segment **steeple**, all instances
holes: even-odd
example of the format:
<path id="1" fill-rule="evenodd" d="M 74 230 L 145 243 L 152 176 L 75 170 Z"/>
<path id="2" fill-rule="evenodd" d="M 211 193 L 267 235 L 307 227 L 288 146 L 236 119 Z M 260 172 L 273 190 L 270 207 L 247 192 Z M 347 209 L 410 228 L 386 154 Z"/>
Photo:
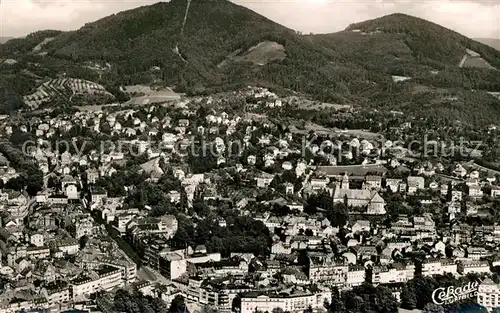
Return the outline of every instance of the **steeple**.
<path id="1" fill-rule="evenodd" d="M 346 172 L 344 176 L 345 177 L 343 177 L 341 185 L 341 189 L 349 189 L 349 178 Z"/>

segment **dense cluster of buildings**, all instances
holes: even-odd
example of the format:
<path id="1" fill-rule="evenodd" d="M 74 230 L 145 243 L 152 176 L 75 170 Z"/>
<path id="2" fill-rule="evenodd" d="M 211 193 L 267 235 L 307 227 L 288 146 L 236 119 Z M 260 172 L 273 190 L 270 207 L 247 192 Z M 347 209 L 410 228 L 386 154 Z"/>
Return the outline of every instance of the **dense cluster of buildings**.
<path id="1" fill-rule="evenodd" d="M 207 306 L 226 312 L 238 309 L 241 313 L 270 312 L 277 308 L 294 313 L 310 309 L 321 311 L 332 296 L 332 286 L 343 292 L 366 283 L 390 288 L 399 301 L 403 285 L 418 276 L 452 275 L 459 278 L 472 273 L 491 277 L 499 264 L 497 246 L 500 239 L 500 224 L 470 222 L 493 219 L 500 195 L 497 173 L 481 169 L 473 162 L 454 163 L 446 161 L 421 162 L 402 153 L 382 153 L 393 148 L 390 143 L 380 148 L 360 136 L 342 133 L 344 141 L 337 140 L 327 152 L 319 149 L 319 142 L 306 147 L 309 156 L 302 154 L 304 130 L 283 130 L 257 112 L 261 109 L 280 109 L 290 101 L 262 88 L 250 88 L 240 94 L 245 99 L 253 99 L 242 114 L 211 111 L 200 118 L 200 106 L 225 102 L 216 96 L 182 100 L 173 104 L 119 110 L 114 107 L 78 112 L 69 116 L 33 118 L 29 122 L 3 125 L 6 136 L 21 132 L 37 139 L 27 153 L 35 159 L 43 176 L 43 188 L 35 195 L 4 188 L 0 190 L 1 225 L 0 230 L 0 276 L 5 279 L 0 296 L 0 312 L 15 312 L 22 308 L 50 308 L 55 311 L 91 301 L 91 294 L 111 293 L 119 288 L 134 288 L 147 295 L 159 297 L 169 304 L 179 294 L 195 309 Z M 267 255 L 261 255 L 240 251 L 225 255 L 201 245 L 179 248 L 171 243 L 182 227 L 180 217 L 195 224 L 201 219 L 192 211 L 195 201 L 216 205 L 225 202 L 236 215 L 262 222 L 271 237 Z M 148 184 L 158 184 L 168 172 L 179 184 L 162 194 L 166 202 L 182 211 L 155 216 L 145 194 L 139 196 L 147 203 L 140 207 L 130 205 L 129 195 L 134 193 L 136 186 L 123 186 L 127 196 L 118 196 L 109 183 L 122 171 L 129 171 L 130 151 L 137 151 L 145 159 L 136 169 L 146 175 Z M 62 135 L 84 129 L 93 134 L 106 134 L 117 138 L 113 149 L 94 146 L 88 150 L 78 146 L 60 153 L 49 144 Z M 197 136 L 207 135 L 218 155 L 204 173 L 195 173 L 183 156 Z M 478 302 L 489 308 L 499 307 L 499 286 L 487 278 L 479 287 Z M 17 174 L 7 158 L 0 156 L 0 175 L 6 186 Z M 242 151 L 233 156 L 227 148 L 234 137 L 240 138 Z M 338 151 L 349 160 L 359 160 L 359 164 L 342 166 Z M 229 227 L 232 220 L 221 216 L 216 221 L 219 227 Z M 257 197 L 270 190 L 273 198 L 261 200 Z M 357 149 L 359 156 L 345 152 L 346 147 Z M 117 149 L 123 143 L 128 149 Z"/>

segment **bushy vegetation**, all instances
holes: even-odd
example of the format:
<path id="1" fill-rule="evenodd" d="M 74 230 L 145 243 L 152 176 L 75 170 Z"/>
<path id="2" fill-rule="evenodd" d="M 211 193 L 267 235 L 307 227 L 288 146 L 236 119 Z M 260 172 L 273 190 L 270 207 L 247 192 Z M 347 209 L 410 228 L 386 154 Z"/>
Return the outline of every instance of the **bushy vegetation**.
<path id="1" fill-rule="evenodd" d="M 145 296 L 137 292 L 133 292 L 131 293 L 123 289 L 119 289 L 116 293 L 113 300 L 113 308 L 115 312 L 137 313 L 141 312 L 142 313 L 151 313 L 170 312 L 175 313 L 180 311 L 174 310 L 170 311 L 165 303 L 159 298 L 154 298 L 150 296 Z"/>
<path id="2" fill-rule="evenodd" d="M 8 181 L 5 187 L 11 189 L 20 191 L 25 190 L 29 193 L 30 196 L 34 196 L 43 188 L 43 174 L 38 167 L 35 161 L 27 156 L 19 149 L 13 146 L 8 142 L 2 141 L 0 144 L 0 153 L 4 155 L 9 161 L 11 166 L 19 172 L 19 176 Z"/>
<path id="3" fill-rule="evenodd" d="M 210 216 L 198 222 L 195 228 L 192 220 L 187 218 L 182 215 L 177 215 L 179 226 L 173 240 L 173 245 L 180 248 L 185 247 L 189 245 L 194 247 L 203 243 L 209 252 L 219 252 L 222 256 L 227 257 L 233 252 L 253 253 L 258 256 L 261 256 L 269 254 L 272 240 L 269 231 L 265 225 L 260 221 L 255 220 L 249 217 L 238 216 L 234 215 L 228 219 L 227 227 L 221 227 L 216 220 L 217 215 Z"/>

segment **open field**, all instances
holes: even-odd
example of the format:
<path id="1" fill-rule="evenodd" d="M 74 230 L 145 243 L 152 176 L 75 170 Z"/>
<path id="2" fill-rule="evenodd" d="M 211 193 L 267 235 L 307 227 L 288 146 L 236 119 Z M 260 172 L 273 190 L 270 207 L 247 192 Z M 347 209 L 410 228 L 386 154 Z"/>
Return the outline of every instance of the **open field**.
<path id="1" fill-rule="evenodd" d="M 500 92 L 489 92 L 487 93 L 498 99 L 500 99 Z"/>
<path id="2" fill-rule="evenodd" d="M 155 90 L 148 86 L 140 85 L 135 85 L 133 86 L 126 86 L 124 89 L 125 92 L 132 95 L 139 94 L 139 96 L 133 97 L 127 102 L 124 104 L 131 105 L 148 105 L 146 104 L 165 102 L 173 100 L 181 100 L 181 94 L 175 93 L 172 89 L 167 87 L 160 90 Z"/>
<path id="3" fill-rule="evenodd" d="M 316 101 L 310 100 L 295 96 L 291 96 L 284 99 L 284 102 L 288 102 L 291 106 L 295 106 L 297 109 L 308 110 L 312 110 L 319 111 L 327 109 L 339 110 L 344 109 L 348 110 L 352 108 L 352 106 L 343 104 L 336 104 Z"/>
<path id="4" fill-rule="evenodd" d="M 487 61 L 482 58 L 481 55 L 471 50 L 467 49 L 467 54 L 465 55 L 464 56 L 459 64 L 459 67 L 472 68 L 474 68 L 495 69 L 494 67 L 490 65 Z"/>
<path id="5" fill-rule="evenodd" d="M 315 131 L 314 132 L 320 135 L 324 135 L 333 136 L 333 137 L 342 135 L 363 138 L 368 140 L 372 139 L 378 139 L 384 137 L 380 134 L 358 129 L 344 130 L 336 128 L 327 128 L 320 125 L 309 123 L 305 125 L 304 129 L 300 129 L 295 126 L 294 125 L 290 126 L 290 131 L 295 134 L 299 134 L 306 135 L 311 131 Z"/>
<path id="6" fill-rule="evenodd" d="M 62 78 L 60 79 L 53 79 L 46 82 L 37 87 L 35 92 L 24 97 L 24 102 L 33 109 L 35 109 L 42 104 L 58 99 L 63 99 L 69 102 L 73 99 L 73 97 L 78 95 L 91 96 L 103 96 L 109 99 L 113 99 L 115 97 L 110 93 L 101 85 L 87 80 L 70 78 Z"/>
<path id="7" fill-rule="evenodd" d="M 257 65 L 264 65 L 274 60 L 282 60 L 286 58 L 285 49 L 282 45 L 275 42 L 268 41 L 264 41 L 249 49 L 246 53 L 241 56 L 234 57 L 234 60 L 237 61 L 251 62 Z"/>
<path id="8" fill-rule="evenodd" d="M 239 62 L 250 62 L 256 65 L 262 66 L 266 64 L 275 60 L 282 60 L 286 58 L 286 55 L 284 46 L 275 42 L 269 41 L 263 41 L 252 47 L 242 54 L 241 48 L 227 56 L 225 60 L 218 64 L 218 67 L 221 68 L 227 65 L 228 61 Z"/>
<path id="9" fill-rule="evenodd" d="M 351 106 L 349 105 L 334 104 L 328 103 L 305 103 L 299 106 L 300 109 L 306 109 L 310 110 L 321 111 L 327 109 L 341 110 L 342 109 L 351 109 Z"/>

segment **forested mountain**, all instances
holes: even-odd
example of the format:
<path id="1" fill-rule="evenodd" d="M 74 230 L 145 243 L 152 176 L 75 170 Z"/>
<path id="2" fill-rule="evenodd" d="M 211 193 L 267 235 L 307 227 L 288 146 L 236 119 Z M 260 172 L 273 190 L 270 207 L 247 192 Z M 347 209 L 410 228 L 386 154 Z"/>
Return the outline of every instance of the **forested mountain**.
<path id="1" fill-rule="evenodd" d="M 295 90 L 310 95 L 318 100 L 412 111 L 416 107 L 425 107 L 421 114 L 447 114 L 451 117 L 471 119 L 475 122 L 483 117 L 500 115 L 498 100 L 486 93 L 500 90 L 500 52 L 433 23 L 403 14 L 395 14 L 351 25 L 344 31 L 332 34 L 303 36 L 248 9 L 225 0 L 190 0 L 173 0 L 118 13 L 88 24 L 73 32 L 43 31 L 0 45 L 1 59 L 14 59 L 17 63 L 13 65 L 0 64 L 0 86 L 8 86 L 0 94 L 0 100 L 9 111 L 20 106 L 18 94 L 25 94 L 47 79 L 61 76 L 79 78 L 98 83 L 113 91 L 122 85 L 153 82 L 175 87 L 179 91 L 191 93 L 206 93 L 252 84 Z M 473 116 L 460 113 L 465 107 L 474 110 Z M 22 86 L 13 86 L 14 81 L 21 82 Z"/>
<path id="2" fill-rule="evenodd" d="M 492 48 L 436 24 L 414 17 L 402 14 L 393 14 L 384 17 L 350 25 L 345 31 L 330 34 L 306 36 L 313 42 L 337 53 L 347 60 L 372 71 L 382 72 L 391 75 L 415 77 L 419 76 L 423 78 L 433 75 L 439 80 L 447 78 L 433 72 L 458 70 L 461 61 L 469 50 L 477 53 L 492 66 L 500 69 L 500 52 Z M 489 76 L 494 74 L 485 71 L 485 80 L 493 84 L 486 89 L 500 89 L 500 80 L 492 82 Z M 456 87 L 461 85 L 454 82 L 449 82 Z"/>
<path id="3" fill-rule="evenodd" d="M 371 73 L 393 78 L 394 82 L 383 85 L 363 95 L 367 105 L 377 108 L 385 108 L 413 113 L 426 117 L 437 116 L 454 120 L 460 120 L 474 123 L 495 122 L 493 116 L 498 119 L 500 112 L 500 103 L 491 93 L 500 91 L 500 52 L 494 49 L 441 26 L 418 18 L 402 14 L 393 14 L 376 19 L 350 25 L 346 30 L 337 33 L 307 36 L 310 41 L 317 45 L 321 45 L 344 60 Z"/>

